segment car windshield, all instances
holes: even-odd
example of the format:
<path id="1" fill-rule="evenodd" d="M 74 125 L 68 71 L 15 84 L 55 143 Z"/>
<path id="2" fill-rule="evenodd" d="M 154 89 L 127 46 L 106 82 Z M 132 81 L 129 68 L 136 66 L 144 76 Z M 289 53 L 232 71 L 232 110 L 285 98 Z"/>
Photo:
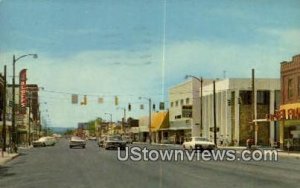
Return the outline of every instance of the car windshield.
<path id="1" fill-rule="evenodd" d="M 123 139 L 119 136 L 111 136 L 107 138 L 109 139 L 107 140 L 112 141 L 119 141 Z"/>
<path id="2" fill-rule="evenodd" d="M 44 137 L 42 137 L 37 140 L 39 141 L 44 141 L 48 138 Z"/>
<path id="3" fill-rule="evenodd" d="M 300 0 L 0 0 L 0 188 L 167 188 L 214 187 L 223 188 L 300 187 Z M 271 153 L 258 153 L 266 149 Z M 273 157 L 273 161 L 265 158 Z"/>
<path id="4" fill-rule="evenodd" d="M 82 138 L 76 136 L 74 136 L 70 138 L 72 139 L 70 140 L 82 140 Z"/>

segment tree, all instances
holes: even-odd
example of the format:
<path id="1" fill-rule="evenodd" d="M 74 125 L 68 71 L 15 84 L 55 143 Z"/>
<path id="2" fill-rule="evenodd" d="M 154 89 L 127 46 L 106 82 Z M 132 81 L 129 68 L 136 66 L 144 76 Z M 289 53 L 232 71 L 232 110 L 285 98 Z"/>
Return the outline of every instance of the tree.
<path id="1" fill-rule="evenodd" d="M 64 135 L 69 136 L 69 135 L 73 135 L 74 134 L 74 130 L 72 129 L 67 129 L 64 133 Z"/>

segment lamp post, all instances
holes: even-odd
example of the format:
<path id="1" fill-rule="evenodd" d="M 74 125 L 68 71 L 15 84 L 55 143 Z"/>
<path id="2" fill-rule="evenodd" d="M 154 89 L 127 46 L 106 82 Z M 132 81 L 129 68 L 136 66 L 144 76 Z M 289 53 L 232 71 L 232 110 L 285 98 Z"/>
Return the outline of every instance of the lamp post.
<path id="1" fill-rule="evenodd" d="M 203 99 L 203 79 L 202 77 L 200 78 L 197 77 L 192 75 L 186 75 L 185 77 L 186 79 L 191 77 L 192 78 L 193 78 L 199 81 L 200 83 L 200 124 L 199 122 L 200 126 L 200 136 L 204 135 L 203 134 L 202 132 L 203 130 L 203 107 L 202 103 Z"/>
<path id="2" fill-rule="evenodd" d="M 112 127 L 112 113 L 105 113 L 106 115 L 110 115 L 110 124 Z"/>
<path id="3" fill-rule="evenodd" d="M 149 104 L 149 121 L 148 125 L 149 133 L 149 142 L 151 145 L 152 141 L 152 139 L 151 135 L 152 137 L 151 128 L 151 109 L 152 103 L 151 98 L 143 97 L 139 97 L 139 99 L 143 99 L 141 98 L 148 100 Z"/>
<path id="4" fill-rule="evenodd" d="M 12 109 L 12 143 L 14 147 L 14 151 L 17 152 L 16 141 L 17 143 L 17 136 L 16 132 L 15 113 L 16 109 L 15 108 L 15 65 L 17 61 L 25 57 L 29 56 L 33 56 L 33 58 L 37 58 L 38 57 L 37 54 L 26 54 L 28 55 L 23 55 L 17 58 L 13 54 L 13 69 L 12 86 L 12 91 L 13 99 L 12 97 L 13 102 Z"/>
<path id="5" fill-rule="evenodd" d="M 122 127 L 123 133 L 125 133 L 125 128 L 126 114 L 126 108 L 119 107 L 118 109 L 122 109 L 123 110 L 123 114 Z"/>

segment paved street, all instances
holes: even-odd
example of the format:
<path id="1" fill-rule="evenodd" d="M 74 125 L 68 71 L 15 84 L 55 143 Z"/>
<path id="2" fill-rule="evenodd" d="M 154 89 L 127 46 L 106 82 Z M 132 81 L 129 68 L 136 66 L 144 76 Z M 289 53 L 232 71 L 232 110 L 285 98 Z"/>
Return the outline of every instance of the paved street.
<path id="1" fill-rule="evenodd" d="M 152 187 L 245 187 L 296 187 L 300 182 L 300 160 L 284 158 L 276 162 L 209 162 L 203 161 L 185 162 L 135 162 L 131 161 L 121 162 L 117 160 L 117 151 L 99 149 L 95 142 L 89 141 L 86 149 L 69 149 L 67 140 L 61 139 L 55 147 L 35 148 L 22 151 L 20 156 L 5 165 L 0 167 L 0 181 L 1 187 L 57 187 Z"/>

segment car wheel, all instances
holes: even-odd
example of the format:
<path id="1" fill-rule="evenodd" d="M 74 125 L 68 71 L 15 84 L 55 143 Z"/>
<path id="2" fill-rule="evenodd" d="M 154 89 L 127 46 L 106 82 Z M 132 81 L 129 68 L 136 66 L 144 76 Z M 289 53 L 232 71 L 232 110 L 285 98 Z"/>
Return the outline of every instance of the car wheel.
<path id="1" fill-rule="evenodd" d="M 82 146 L 83 149 L 85 149 L 85 146 Z"/>
<path id="2" fill-rule="evenodd" d="M 46 145 L 47 144 L 43 143 L 43 147 L 46 147 Z"/>
<path id="3" fill-rule="evenodd" d="M 72 146 L 70 146 L 68 147 L 72 149 Z"/>

